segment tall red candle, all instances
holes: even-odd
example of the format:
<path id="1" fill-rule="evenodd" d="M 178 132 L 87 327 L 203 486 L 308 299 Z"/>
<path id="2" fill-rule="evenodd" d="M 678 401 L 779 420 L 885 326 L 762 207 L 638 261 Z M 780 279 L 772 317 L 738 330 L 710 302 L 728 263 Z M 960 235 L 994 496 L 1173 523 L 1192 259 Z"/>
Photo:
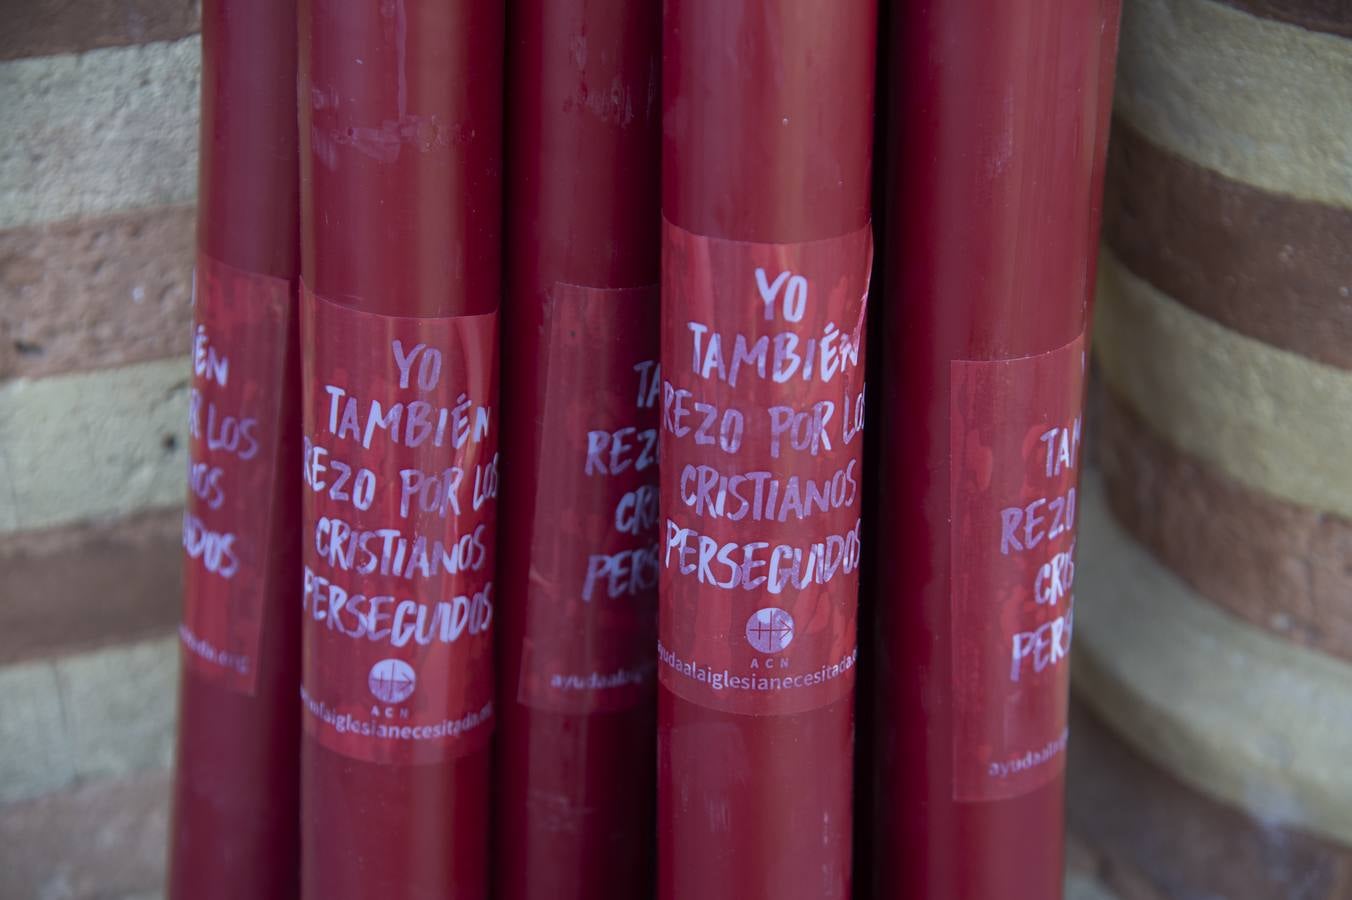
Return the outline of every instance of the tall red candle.
<path id="1" fill-rule="evenodd" d="M 303 307 L 304 493 L 302 600 L 302 896 L 306 898 L 480 898 L 487 895 L 490 741 L 493 724 L 494 540 L 497 475 L 496 329 L 500 279 L 502 8 L 493 3 L 398 0 L 359 4 L 330 0 L 303 0 L 300 10 Z"/>
<path id="2" fill-rule="evenodd" d="M 519 0 L 508 12 L 509 56 L 505 346 L 511 350 L 503 374 L 504 487 L 499 558 L 500 703 L 495 894 L 504 900 L 626 900 L 651 894 L 654 784 L 657 464 L 656 460 L 659 236 L 660 6 L 637 0 Z"/>
<path id="3" fill-rule="evenodd" d="M 1091 210 L 1088 223 L 1091 248 L 1098 246 L 1102 221 L 1104 188 L 1108 143 L 1110 135 L 1121 12 L 1121 0 L 1105 0 L 1102 12 L 1102 28 L 1100 32 L 1097 51 L 1099 69 L 1097 77 L 1098 100 L 1096 105 L 1095 144 L 1090 182 Z M 1088 274 L 1086 278 L 1087 320 L 1091 321 L 1095 291 L 1098 254 L 1091 250 Z"/>
<path id="4" fill-rule="evenodd" d="M 190 419 L 190 485 L 183 532 L 186 556 L 179 727 L 167 889 L 176 900 L 293 898 L 297 892 L 298 846 L 297 810 L 299 725 L 294 711 L 300 659 L 298 608 L 292 603 L 299 578 L 299 486 L 293 461 L 299 452 L 299 374 L 295 305 L 299 258 L 298 177 L 295 88 L 296 42 L 294 3 L 271 0 L 206 0 L 201 8 L 203 57 L 198 229 Z"/>
<path id="5" fill-rule="evenodd" d="M 953 900 L 1042 900 L 1061 897 L 1068 657 L 1073 627 L 1075 492 L 1080 464 L 1087 308 L 1097 237 L 1097 211 L 1118 8 L 1116 0 L 1083 3 L 1049 0 L 1013 5 L 976 0 L 924 1 L 899 6 L 891 46 L 887 292 L 879 422 L 882 432 L 874 582 L 868 596 L 875 605 L 871 895 L 880 898 L 944 897 Z"/>
<path id="6" fill-rule="evenodd" d="M 825 5 L 774 0 L 669 0 L 664 21 L 661 621 L 659 627 L 658 896 L 662 898 L 838 898 L 850 895 L 852 757 L 860 498 L 867 482 L 861 463 L 865 310 L 870 256 L 870 185 L 876 10 L 872 3 Z"/>

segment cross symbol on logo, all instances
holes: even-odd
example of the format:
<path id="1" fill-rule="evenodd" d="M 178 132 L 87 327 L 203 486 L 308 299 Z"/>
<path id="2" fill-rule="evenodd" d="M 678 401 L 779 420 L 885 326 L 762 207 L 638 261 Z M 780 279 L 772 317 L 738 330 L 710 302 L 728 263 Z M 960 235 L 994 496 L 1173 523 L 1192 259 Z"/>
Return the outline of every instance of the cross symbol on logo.
<path id="1" fill-rule="evenodd" d="M 788 612 L 776 607 L 768 607 L 756 611 L 747 621 L 745 628 L 746 639 L 751 646 L 759 652 L 768 654 L 780 652 L 788 647 L 794 638 L 794 620 Z"/>
<path id="2" fill-rule="evenodd" d="M 368 676 L 368 688 L 377 699 L 387 703 L 399 703 L 413 694 L 416 684 L 416 674 L 412 667 L 402 660 L 392 658 L 379 661 L 371 669 Z"/>

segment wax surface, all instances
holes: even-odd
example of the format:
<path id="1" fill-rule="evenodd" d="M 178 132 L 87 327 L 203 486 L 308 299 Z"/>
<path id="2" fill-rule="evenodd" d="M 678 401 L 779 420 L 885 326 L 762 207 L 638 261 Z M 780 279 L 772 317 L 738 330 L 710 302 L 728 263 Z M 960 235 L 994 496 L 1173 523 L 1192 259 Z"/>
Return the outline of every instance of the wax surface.
<path id="1" fill-rule="evenodd" d="M 318 296 L 360 312 L 389 316 L 442 317 L 492 313 L 499 305 L 500 261 L 503 8 L 497 3 L 414 1 L 355 4 L 330 0 L 305 0 L 300 7 L 300 62 L 303 270 L 304 284 Z M 343 898 L 481 898 L 488 894 L 490 755 L 487 749 L 435 763 L 400 765 L 361 761 L 326 749 L 308 736 L 302 741 L 302 896 L 308 900 Z"/>
<path id="2" fill-rule="evenodd" d="M 262 564 L 262 618 L 254 694 L 242 693 L 186 667 L 182 678 L 167 895 L 178 900 L 248 897 L 285 900 L 296 896 L 298 864 L 298 722 L 295 705 L 300 659 L 298 606 L 293 602 L 299 577 L 299 483 L 293 462 L 299 455 L 299 361 L 296 343 L 294 305 L 299 256 L 295 3 L 284 0 L 205 0 L 202 7 L 203 64 L 197 245 L 199 253 L 233 269 L 291 283 L 290 331 L 275 336 L 284 346 L 280 381 L 268 388 L 280 395 L 276 457 L 265 463 L 275 467 L 274 495 L 255 498 L 273 541 Z"/>
<path id="3" fill-rule="evenodd" d="M 811 4 L 777 0 L 669 0 L 664 18 L 662 212 L 672 226 L 710 238 L 780 244 L 842 237 L 869 224 L 876 10 L 873 3 Z M 658 896 L 664 900 L 846 897 L 850 892 L 853 696 L 799 714 L 754 716 L 714 710 L 682 699 L 664 687 L 658 691 Z"/>
<path id="4" fill-rule="evenodd" d="M 638 377 L 632 366 L 656 359 L 659 232 L 660 5 L 640 0 L 522 0 L 509 5 L 506 297 L 504 306 L 503 433 L 504 481 L 500 547 L 498 800 L 495 889 L 502 900 L 625 900 L 652 892 L 655 684 L 652 661 L 656 610 L 655 578 L 611 598 L 603 583 L 587 601 L 580 600 L 589 554 L 649 544 L 657 539 L 652 522 L 632 539 L 613 533 L 617 490 L 655 483 L 656 465 L 639 470 L 637 453 L 620 475 L 585 471 L 588 429 L 653 428 L 656 407 L 636 407 Z M 549 686 L 554 674 L 610 674 L 620 669 L 641 671 L 642 685 L 561 692 Z"/>
<path id="5" fill-rule="evenodd" d="M 1014 6 L 981 0 L 906 3 L 894 10 L 889 60 L 886 262 L 882 376 L 875 419 L 881 427 L 872 584 L 865 594 L 874 616 L 869 791 L 869 895 L 880 898 L 946 897 L 955 900 L 1043 900 L 1062 896 L 1064 750 L 1043 762 L 1055 776 L 997 799 L 998 787 L 983 787 L 988 799 L 954 799 L 972 791 L 968 774 L 981 749 L 956 741 L 955 679 L 968 671 L 954 664 L 955 642 L 968 633 L 954 626 L 953 553 L 969 552 L 953 542 L 952 524 L 966 513 L 950 507 L 954 466 L 973 467 L 971 459 L 950 458 L 956 360 L 971 365 L 1036 357 L 1047 359 L 1085 334 L 1094 263 L 1118 13 L 1116 0 L 1087 3 L 1047 0 Z M 1026 362 L 1019 379 L 1043 364 Z"/>

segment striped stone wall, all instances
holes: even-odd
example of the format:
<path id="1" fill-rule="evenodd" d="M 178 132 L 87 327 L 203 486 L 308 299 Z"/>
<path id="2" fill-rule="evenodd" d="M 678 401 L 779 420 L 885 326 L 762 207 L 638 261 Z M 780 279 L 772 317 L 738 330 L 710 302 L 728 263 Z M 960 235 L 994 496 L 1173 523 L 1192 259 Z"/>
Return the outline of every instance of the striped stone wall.
<path id="1" fill-rule="evenodd" d="M 1267 868 L 1225 888 L 1220 866 L 1172 875 L 1127 834 L 1117 836 L 1158 883 L 1172 881 L 1177 895 L 1325 900 L 1352 896 L 1352 673 L 1352 6 L 1342 0 L 1127 0 L 1109 161 L 1094 340 L 1103 393 L 1097 451 L 1101 472 L 1084 485 L 1074 685 L 1085 704 L 1166 778 L 1195 793 L 1194 806 L 1238 811 L 1224 820 L 1233 844 L 1259 847 Z"/>
<path id="2" fill-rule="evenodd" d="M 161 880 L 177 666 L 174 631 L 179 609 L 178 509 L 183 493 L 190 286 L 193 248 L 200 43 L 196 0 L 17 0 L 6 5 L 0 37 L 0 106 L 7 120 L 0 141 L 0 897 L 151 897 Z"/>

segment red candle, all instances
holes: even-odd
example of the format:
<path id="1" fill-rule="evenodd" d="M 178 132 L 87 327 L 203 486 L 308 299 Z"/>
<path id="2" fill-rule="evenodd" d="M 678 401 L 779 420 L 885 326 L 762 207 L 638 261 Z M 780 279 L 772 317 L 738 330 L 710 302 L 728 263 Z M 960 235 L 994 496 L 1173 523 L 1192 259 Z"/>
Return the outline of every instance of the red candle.
<path id="1" fill-rule="evenodd" d="M 660 6 L 636 0 L 522 0 L 509 16 L 507 287 L 504 321 L 503 419 L 505 480 L 500 534 L 499 676 L 502 717 L 499 736 L 495 894 L 504 900 L 627 900 L 652 893 L 655 697 L 658 323 Z"/>
<path id="2" fill-rule="evenodd" d="M 298 183 L 295 92 L 296 42 L 294 4 L 272 0 L 205 0 L 202 9 L 203 50 L 199 210 L 190 419 L 190 486 L 184 520 L 185 580 L 179 726 L 167 895 L 178 900 L 293 898 L 297 890 L 298 725 L 295 708 L 300 656 L 295 587 L 299 578 L 299 545 L 287 539 L 299 527 L 300 503 L 294 462 L 299 452 L 299 367 L 296 336 L 295 287 L 299 269 Z"/>
<path id="3" fill-rule="evenodd" d="M 662 506 L 658 727 L 658 896 L 662 898 L 838 898 L 850 895 L 853 702 L 862 473 L 863 340 L 870 252 L 870 185 L 876 10 L 872 3 L 830 5 L 771 0 L 668 0 L 664 21 L 663 114 Z"/>
<path id="4" fill-rule="evenodd" d="M 1103 26 L 1100 34 L 1097 55 L 1099 70 L 1097 78 L 1098 100 L 1096 106 L 1097 121 L 1095 128 L 1096 140 L 1090 182 L 1091 210 L 1089 219 L 1090 241 L 1091 247 L 1098 247 L 1102 217 L 1107 150 L 1110 134 L 1121 12 L 1121 0 L 1105 0 L 1101 14 Z M 1096 287 L 1097 253 L 1091 251 L 1088 275 L 1086 279 L 1087 320 L 1092 321 L 1092 311 Z"/>
<path id="5" fill-rule="evenodd" d="M 489 745 L 494 719 L 492 661 L 497 464 L 496 331 L 500 272 L 502 11 L 493 3 L 392 0 L 369 4 L 307 0 L 300 7 L 303 307 L 304 499 L 302 594 L 302 896 L 306 898 L 480 898 L 487 895 Z"/>
<path id="6" fill-rule="evenodd" d="M 1042 900 L 1061 897 L 1067 688 L 1073 617 L 1075 491 L 1079 473 L 1087 311 L 1097 239 L 1097 212 L 1118 9 L 1116 0 L 1083 3 L 1049 0 L 1017 5 L 962 0 L 904 4 L 897 9 L 892 47 L 887 291 L 896 299 L 886 305 L 875 564 L 874 708 L 872 897 L 967 900 Z"/>

